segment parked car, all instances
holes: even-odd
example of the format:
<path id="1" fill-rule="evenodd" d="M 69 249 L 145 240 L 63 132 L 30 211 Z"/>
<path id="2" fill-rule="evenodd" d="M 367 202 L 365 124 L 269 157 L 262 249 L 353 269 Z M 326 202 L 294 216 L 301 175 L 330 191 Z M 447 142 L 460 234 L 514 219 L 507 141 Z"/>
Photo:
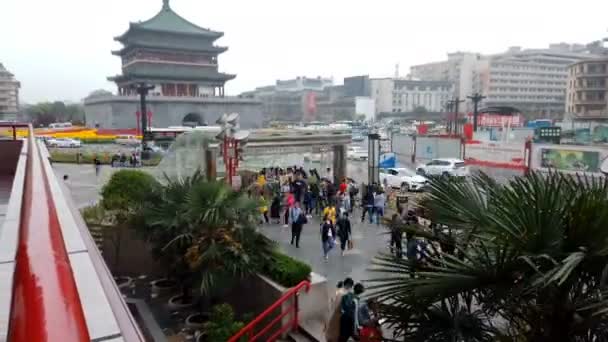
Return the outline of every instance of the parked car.
<path id="1" fill-rule="evenodd" d="M 347 159 L 353 160 L 366 161 L 368 158 L 368 152 L 367 150 L 363 150 L 361 147 L 357 146 L 352 146 L 348 148 L 347 153 Z"/>
<path id="2" fill-rule="evenodd" d="M 133 135 L 117 135 L 115 141 L 115 143 L 122 145 L 140 145 L 141 141 L 137 136 Z"/>
<path id="3" fill-rule="evenodd" d="M 386 169 L 380 169 L 379 176 L 381 182 L 393 188 L 399 188 L 408 191 L 421 191 L 429 185 L 429 180 L 425 177 L 418 174 L 412 170 L 407 168 L 390 168 Z"/>
<path id="4" fill-rule="evenodd" d="M 418 173 L 425 175 L 439 175 L 444 176 L 465 177 L 470 174 L 469 168 L 468 168 L 463 160 L 454 158 L 437 158 L 439 159 L 434 159 L 427 163 L 419 166 L 417 168 Z"/>
<path id="5" fill-rule="evenodd" d="M 81 147 L 82 144 L 80 140 L 76 139 L 64 138 L 50 138 L 46 140 L 47 145 L 51 147 L 66 148 L 77 148 Z"/>

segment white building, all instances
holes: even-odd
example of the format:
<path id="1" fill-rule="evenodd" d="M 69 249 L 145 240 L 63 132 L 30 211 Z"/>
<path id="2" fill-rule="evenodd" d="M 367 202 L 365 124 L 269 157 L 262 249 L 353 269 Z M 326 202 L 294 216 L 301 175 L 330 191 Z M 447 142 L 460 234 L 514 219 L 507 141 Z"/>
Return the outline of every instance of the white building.
<path id="1" fill-rule="evenodd" d="M 461 52 L 449 54 L 447 61 L 419 65 L 411 67 L 411 76 L 422 79 L 452 81 L 455 85 L 453 95 L 463 99 L 476 92 L 480 92 L 487 97 L 483 102 L 482 106 L 512 106 L 525 113 L 541 116 L 546 116 L 563 113 L 567 85 L 568 65 L 595 56 L 592 52 L 598 52 L 597 43 L 592 43 L 585 46 L 578 44 L 562 44 L 553 44 L 547 49 L 522 49 L 518 47 L 511 47 L 507 52 L 493 55 L 485 55 Z M 468 100 L 461 108 L 467 111 L 471 111 L 472 103 Z"/>
<path id="2" fill-rule="evenodd" d="M 308 90 L 323 91 L 326 87 L 333 86 L 333 78 L 323 78 L 319 76 L 315 78 L 302 77 L 298 77 L 294 79 L 286 80 L 277 80 L 275 88 L 278 91 L 297 91 Z"/>
<path id="3" fill-rule="evenodd" d="M 432 81 L 404 79 L 386 78 L 371 79 L 372 98 L 375 100 L 376 113 L 391 112 L 414 112 L 416 108 L 423 107 L 429 112 L 442 112 L 445 104 L 450 98 L 454 91 L 452 83 L 445 81 Z"/>
<path id="4" fill-rule="evenodd" d="M 569 67 L 568 88 L 566 99 L 566 112 L 579 119 L 600 119 L 604 120 L 608 119 L 608 55 L 607 57 L 596 59 L 591 59 L 579 62 Z"/>
<path id="5" fill-rule="evenodd" d="M 8 70 L 0 62 L 0 120 L 16 120 L 17 115 L 19 108 L 19 100 L 18 102 L 20 84 Z"/>

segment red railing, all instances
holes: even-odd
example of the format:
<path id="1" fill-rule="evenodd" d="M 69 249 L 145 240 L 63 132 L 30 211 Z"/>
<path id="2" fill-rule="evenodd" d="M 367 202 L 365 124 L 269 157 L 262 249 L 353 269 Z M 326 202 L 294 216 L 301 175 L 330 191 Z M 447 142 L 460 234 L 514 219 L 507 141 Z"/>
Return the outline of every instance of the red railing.
<path id="1" fill-rule="evenodd" d="M 22 205 L 19 238 L 13 289 L 13 300 L 10 315 L 8 340 L 13 342 L 48 341 L 60 341 L 71 342 L 90 341 L 88 330 L 62 234 L 54 201 L 51 193 L 48 176 L 44 170 L 42 157 L 34 137 L 33 129 L 30 125 L 27 149 L 27 161 Z M 0 127 L 23 127 L 25 124 L 5 124 Z"/>
<path id="2" fill-rule="evenodd" d="M 279 322 L 286 316 L 293 312 L 292 316 L 287 324 L 281 326 L 269 337 L 264 341 L 272 342 L 291 329 L 296 330 L 299 326 L 299 314 L 298 295 L 303 288 L 306 293 L 310 290 L 311 285 L 309 281 L 303 281 L 286 292 L 279 299 L 248 324 L 236 334 L 227 341 L 234 342 L 240 341 L 241 338 L 246 337 L 248 342 L 252 342 L 257 340 L 269 333 L 275 325 Z M 283 311 L 269 323 L 265 325 L 262 329 L 256 332 L 256 327 L 278 308 L 282 308 L 282 304 L 293 297 L 293 303 L 287 310 Z"/>

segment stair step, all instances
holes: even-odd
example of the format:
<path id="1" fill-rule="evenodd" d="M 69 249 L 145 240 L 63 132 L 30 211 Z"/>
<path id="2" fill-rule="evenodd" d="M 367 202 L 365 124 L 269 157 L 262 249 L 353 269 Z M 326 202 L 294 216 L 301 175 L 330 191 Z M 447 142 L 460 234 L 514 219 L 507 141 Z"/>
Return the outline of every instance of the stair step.
<path id="1" fill-rule="evenodd" d="M 309 338 L 309 341 L 325 342 L 324 323 L 319 321 L 313 320 L 308 320 L 300 322 L 300 328 L 301 332 Z"/>
<path id="2" fill-rule="evenodd" d="M 292 342 L 309 342 L 314 341 L 307 337 L 303 334 L 299 332 L 293 331 L 289 333 L 288 332 L 288 336 Z"/>

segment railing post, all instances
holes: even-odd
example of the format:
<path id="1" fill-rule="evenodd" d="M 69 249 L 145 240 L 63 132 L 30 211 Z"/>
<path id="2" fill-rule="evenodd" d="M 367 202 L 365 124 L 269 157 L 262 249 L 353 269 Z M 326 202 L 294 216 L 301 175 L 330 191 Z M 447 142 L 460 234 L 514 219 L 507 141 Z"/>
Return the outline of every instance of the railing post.
<path id="1" fill-rule="evenodd" d="M 294 318 L 293 329 L 294 331 L 298 329 L 299 325 L 299 292 L 296 292 L 294 298 Z"/>

